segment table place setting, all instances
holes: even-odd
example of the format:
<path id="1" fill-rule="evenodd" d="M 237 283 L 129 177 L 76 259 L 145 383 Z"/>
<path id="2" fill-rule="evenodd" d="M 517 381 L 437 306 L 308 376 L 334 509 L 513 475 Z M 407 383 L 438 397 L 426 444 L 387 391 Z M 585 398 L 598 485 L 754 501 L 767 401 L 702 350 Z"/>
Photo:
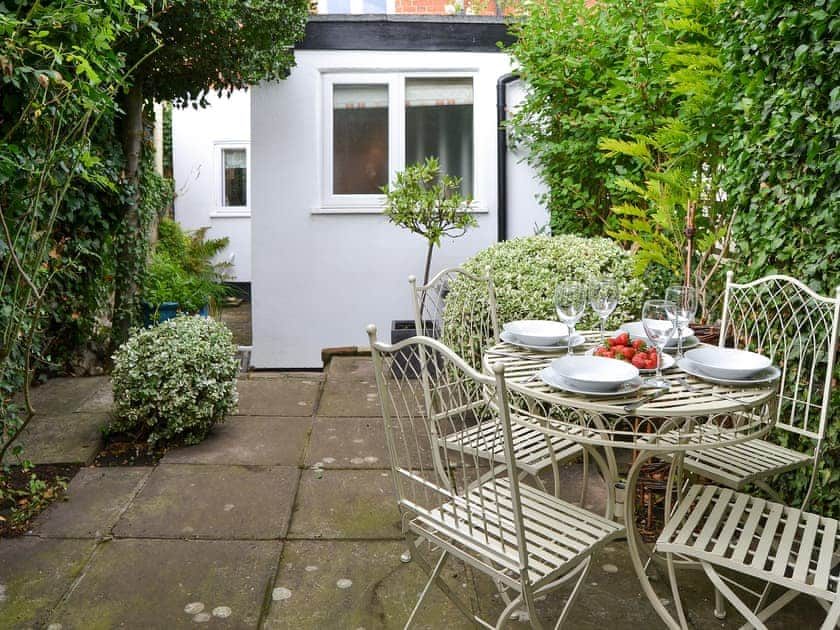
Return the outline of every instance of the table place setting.
<path id="1" fill-rule="evenodd" d="M 642 388 L 643 382 L 638 369 L 628 363 L 600 357 L 568 355 L 561 358 L 553 360 L 549 366 L 540 370 L 539 377 L 543 382 L 552 387 L 576 394 L 597 397 L 610 397 L 621 396 L 633 393 Z"/>
<path id="2" fill-rule="evenodd" d="M 721 385 L 747 387 L 753 387 L 771 384 L 781 376 L 780 368 L 772 365 L 770 359 L 760 354 L 743 350 L 710 346 L 706 346 L 686 352 L 683 358 L 679 360 L 678 365 L 684 372 L 701 380 Z"/>
<path id="3" fill-rule="evenodd" d="M 523 349 L 539 352 L 553 352 L 566 351 L 580 346 L 585 343 L 585 339 L 582 335 L 571 333 L 567 325 L 557 321 L 549 320 L 517 320 L 503 325 L 503 329 L 500 335 L 500 340 Z"/>

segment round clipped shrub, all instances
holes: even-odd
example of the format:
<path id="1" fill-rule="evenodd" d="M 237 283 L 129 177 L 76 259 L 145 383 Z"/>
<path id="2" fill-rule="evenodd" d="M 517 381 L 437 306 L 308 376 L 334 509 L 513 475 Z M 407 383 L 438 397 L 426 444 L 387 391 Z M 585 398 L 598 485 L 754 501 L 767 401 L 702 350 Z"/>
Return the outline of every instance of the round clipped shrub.
<path id="1" fill-rule="evenodd" d="M 620 292 L 619 304 L 607 323 L 608 329 L 626 321 L 638 319 L 645 297 L 646 289 L 642 281 L 635 277 L 633 256 L 610 239 L 598 237 L 589 238 L 572 235 L 563 235 L 555 237 L 537 235 L 500 242 L 478 253 L 462 265 L 467 270 L 480 275 L 489 266 L 493 278 L 499 324 L 520 319 L 557 319 L 553 297 L 556 284 L 561 280 L 587 281 L 602 276 L 610 276 L 617 280 Z M 476 335 L 464 334 L 463 327 L 474 327 L 460 317 L 466 303 L 481 303 L 476 292 L 487 289 L 474 283 L 455 280 L 451 285 L 444 314 L 444 342 L 465 358 L 472 361 L 481 356 L 480 324 L 475 323 Z M 578 330 L 598 328 L 599 318 L 587 305 L 587 311 L 576 327 Z"/>
<path id="2" fill-rule="evenodd" d="M 200 443 L 214 423 L 223 421 L 225 416 L 235 409 L 238 399 L 236 383 L 239 366 L 231 333 L 225 325 L 210 319 L 192 316 L 181 316 L 149 329 L 138 330 L 114 355 L 112 382 L 114 397 L 114 415 L 110 430 L 132 433 L 152 443 L 174 441 L 190 444 Z"/>

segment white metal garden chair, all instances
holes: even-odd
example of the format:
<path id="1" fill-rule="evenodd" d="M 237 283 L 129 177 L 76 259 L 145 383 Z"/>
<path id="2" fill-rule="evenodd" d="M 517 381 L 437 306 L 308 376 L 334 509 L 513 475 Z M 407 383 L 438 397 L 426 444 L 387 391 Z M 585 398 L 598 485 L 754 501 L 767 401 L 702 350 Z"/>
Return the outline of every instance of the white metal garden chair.
<path id="1" fill-rule="evenodd" d="M 410 628 L 433 583 L 437 585 L 470 620 L 485 627 L 501 627 L 514 612 L 525 607 L 534 628 L 542 628 L 535 606 L 536 597 L 574 581 L 574 585 L 555 627 L 559 628 L 565 620 L 589 568 L 592 553 L 606 542 L 623 535 L 623 527 L 534 487 L 519 484 L 513 427 L 517 419 L 510 417 L 503 365 L 496 366 L 494 378 L 479 374 L 439 341 L 419 336 L 390 346 L 377 342 L 375 326 L 368 328 L 395 489 L 409 549 L 426 548 L 439 556 L 432 567 L 421 552 L 413 554 L 430 576 L 405 626 Z M 496 583 L 506 605 L 494 625 L 476 616 L 440 577 L 445 561 L 454 557 L 487 575 Z M 481 434 L 491 445 L 500 439 L 504 446 L 504 460 L 495 457 L 495 448 L 486 448 L 486 456 L 479 456 L 471 446 L 441 445 L 440 434 L 467 436 L 467 427 L 491 421 L 496 433 Z"/>
<path id="2" fill-rule="evenodd" d="M 489 268 L 480 276 L 458 267 L 441 270 L 427 284 L 418 286 L 415 276 L 409 276 L 414 307 L 416 331 L 442 341 L 446 346 L 459 348 L 466 362 L 474 369 L 480 372 L 483 351 L 499 341 L 500 334 L 492 276 Z M 548 436 L 525 425 L 514 425 L 514 448 L 518 467 L 524 474 L 529 475 L 545 490 L 540 474 L 547 469 L 552 469 L 555 495 L 559 496 L 560 484 L 559 468 L 583 455 L 583 470 L 581 505 L 585 504 L 588 482 L 588 458 L 581 445 L 559 436 Z M 493 419 L 488 423 L 480 423 L 465 429 L 465 433 L 442 436 L 446 444 L 452 444 L 454 448 L 472 449 L 479 456 L 504 461 L 504 445 Z M 469 299 L 461 299 L 458 304 L 447 303 L 446 298 L 452 286 L 457 283 L 460 293 L 467 295 Z M 488 439 L 493 434 L 498 438 L 494 443 Z"/>
<path id="3" fill-rule="evenodd" d="M 795 278 L 774 274 L 745 284 L 734 283 L 731 270 L 727 275 L 720 340 L 721 347 L 730 336 L 736 348 L 747 349 L 766 355 L 781 369 L 776 427 L 794 438 L 798 436 L 811 441 L 813 446 L 810 452 L 804 453 L 767 440 L 756 440 L 722 448 L 687 453 L 684 462 L 685 469 L 738 491 L 753 483 L 777 501 L 782 500 L 766 479 L 803 466 L 811 466 L 809 482 L 801 507 L 805 508 L 813 490 L 826 429 L 840 322 L 840 286 L 834 298 L 820 296 Z"/>
<path id="4" fill-rule="evenodd" d="M 746 628 L 766 629 L 764 622 L 797 594 L 807 594 L 815 597 L 828 612 L 821 630 L 833 630 L 840 620 L 840 576 L 836 567 L 840 557 L 840 523 L 834 520 L 718 486 L 693 485 L 689 490 L 666 525 L 656 544 L 657 550 L 698 561 L 716 588 L 747 620 Z M 760 579 L 767 584 L 785 588 L 791 597 L 781 597 L 769 605 L 762 606 L 768 588 L 761 593 L 755 592 L 722 573 L 721 569 Z M 758 597 L 760 604 L 757 608 L 749 607 L 733 589 L 731 585 Z"/>
<path id="5" fill-rule="evenodd" d="M 767 481 L 774 476 L 809 465 L 811 470 L 806 491 L 800 507 L 805 510 L 814 488 L 827 422 L 840 324 L 840 286 L 836 290 L 834 298 L 820 296 L 795 278 L 773 274 L 745 284 L 734 283 L 731 270 L 727 275 L 720 340 L 721 347 L 731 337 L 735 347 L 755 351 L 767 356 L 781 369 L 776 427 L 794 438 L 812 441 L 811 452 L 800 452 L 769 440 L 754 440 L 704 451 L 686 452 L 684 469 L 739 492 L 749 484 L 759 487 L 780 505 L 784 502 Z M 770 585 L 779 582 L 765 575 L 767 586 L 759 598 L 754 610 L 763 610 L 764 620 L 794 598 L 801 591 L 793 586 L 774 602 L 767 606 Z M 722 619 L 725 615 L 721 594 L 732 601 L 732 591 L 719 588 L 719 578 L 713 578 L 716 587 L 715 614 Z M 776 542 L 771 531 L 761 539 L 771 546 L 764 552 L 775 552 Z M 792 525 L 788 539 L 806 534 L 808 530 Z M 732 494 L 742 507 L 754 501 L 746 495 Z M 721 502 L 716 514 L 734 518 Z M 759 563 L 757 555 L 753 561 L 753 574 Z M 732 568 L 733 562 L 728 559 L 724 566 Z M 743 602 L 735 605 L 743 613 Z M 774 563 L 777 572 L 783 565 Z M 748 535 L 743 544 L 751 544 Z"/>

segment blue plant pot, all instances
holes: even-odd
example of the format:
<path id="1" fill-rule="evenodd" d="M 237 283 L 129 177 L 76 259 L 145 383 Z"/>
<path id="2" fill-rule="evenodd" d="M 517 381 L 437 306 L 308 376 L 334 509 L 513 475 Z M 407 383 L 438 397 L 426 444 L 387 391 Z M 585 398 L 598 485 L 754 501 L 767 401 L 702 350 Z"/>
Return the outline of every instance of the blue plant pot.
<path id="1" fill-rule="evenodd" d="M 143 310 L 143 323 L 144 327 L 150 327 L 174 318 L 178 313 L 178 302 L 165 302 L 158 304 L 149 304 L 144 302 L 142 306 Z"/>

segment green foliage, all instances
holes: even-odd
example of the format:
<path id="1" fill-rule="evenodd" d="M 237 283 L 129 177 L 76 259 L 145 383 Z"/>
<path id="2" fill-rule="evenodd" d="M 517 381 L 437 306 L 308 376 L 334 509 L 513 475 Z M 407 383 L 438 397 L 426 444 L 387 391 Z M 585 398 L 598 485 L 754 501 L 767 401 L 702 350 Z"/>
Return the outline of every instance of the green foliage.
<path id="1" fill-rule="evenodd" d="M 135 75 L 142 94 L 148 99 L 173 101 L 177 105 L 199 100 L 209 91 L 223 92 L 258 84 L 262 81 L 284 79 L 294 62 L 293 44 L 302 38 L 309 13 L 308 0 L 169 0 L 140 0 L 145 7 L 146 28 L 136 30 L 133 37 L 127 38 L 120 45 L 130 65 L 138 64 Z"/>
<path id="2" fill-rule="evenodd" d="M 731 198 L 719 194 L 725 154 L 720 143 L 733 122 L 722 98 L 727 79 L 721 71 L 720 54 L 716 40 L 717 0 L 669 0 L 661 4 L 663 28 L 656 46 L 664 51 L 662 62 L 674 97 L 675 114 L 661 119 L 660 124 L 649 137 L 635 133 L 631 139 L 611 138 L 602 140 L 599 147 L 611 157 L 619 155 L 635 159 L 643 170 L 632 177 L 620 177 L 615 184 L 629 193 L 629 200 L 613 206 L 612 211 L 618 222 L 618 229 L 609 231 L 609 235 L 632 246 L 638 253 L 639 273 L 644 272 L 651 265 L 665 269 L 675 278 L 697 289 L 701 307 L 700 319 L 706 319 L 710 299 L 720 288 L 722 256 L 729 252 L 734 209 Z"/>
<path id="3" fill-rule="evenodd" d="M 657 45 L 664 27 L 659 16 L 658 2 L 651 0 L 624 0 L 612 3 L 590 3 L 583 0 L 555 0 L 527 4 L 527 18 L 511 27 L 518 40 L 510 49 L 528 90 L 525 100 L 509 122 L 514 142 L 527 146 L 530 161 L 549 189 L 543 200 L 551 212 L 552 232 L 602 235 L 611 224 L 610 208 L 628 197 L 615 183 L 620 176 L 635 178 L 643 169 L 634 158 L 621 155 L 610 157 L 598 148 L 599 139 L 651 135 L 673 111 L 672 96 L 663 61 L 664 50 Z"/>
<path id="4" fill-rule="evenodd" d="M 28 477 L 25 486 L 19 487 L 12 482 L 9 469 L 0 469 L 0 508 L 9 507 L 11 530 L 24 525 L 35 516 L 41 512 L 67 488 L 67 480 L 62 477 L 42 479 L 33 471 L 33 467 L 30 462 L 25 462 L 17 473 Z"/>
<path id="5" fill-rule="evenodd" d="M 471 198 L 464 199 L 459 193 L 460 179 L 445 174 L 441 175 L 439 161 L 434 157 L 427 157 L 424 163 L 417 163 L 396 174 L 394 185 L 381 187 L 386 198 L 384 213 L 390 222 L 422 237 L 427 241 L 428 246 L 424 278 L 424 284 L 428 283 L 432 252 L 435 246 L 440 246 L 442 237 L 459 238 L 470 228 L 478 225 L 477 220 L 469 211 L 472 202 Z"/>
<path id="6" fill-rule="evenodd" d="M 524 237 L 501 242 L 481 251 L 462 265 L 467 270 L 482 276 L 486 267 L 490 268 L 494 283 L 499 323 L 521 319 L 556 319 L 553 297 L 555 284 L 562 279 L 585 281 L 604 276 L 614 277 L 618 280 L 620 295 L 618 306 L 608 321 L 607 326 L 617 327 L 623 321 L 638 319 L 646 293 L 644 285 L 633 275 L 634 257 L 609 239 L 598 237 L 588 238 L 572 235 L 562 235 L 557 237 L 539 236 Z M 465 312 L 464 305 L 468 303 L 483 303 L 474 292 L 482 289 L 477 283 L 453 281 L 447 296 L 443 330 L 458 330 L 452 338 L 443 340 L 463 357 L 474 360 L 476 351 L 480 360 L 481 348 L 464 347 L 457 340 L 470 338 L 462 329 L 471 322 L 463 322 L 458 315 L 451 322 L 446 318 Z M 600 320 L 590 309 L 578 324 L 578 329 L 597 328 Z M 479 329 L 472 338 L 481 339 Z M 477 323 L 482 319 L 479 313 Z"/>
<path id="7" fill-rule="evenodd" d="M 222 422 L 225 416 L 234 410 L 238 401 L 236 385 L 239 364 L 230 331 L 225 325 L 210 319 L 182 315 L 155 327 L 138 331 L 115 353 L 112 380 L 114 396 L 114 419 L 109 429 L 133 434 L 151 443 L 176 441 L 188 444 L 199 443 L 215 423 Z"/>
<path id="8" fill-rule="evenodd" d="M 224 263 L 213 263 L 212 259 L 228 245 L 229 238 L 206 239 L 207 227 L 188 234 L 173 220 L 164 217 L 158 227 L 158 241 L 144 280 L 143 297 L 146 302 L 153 305 L 165 302 L 176 302 L 184 312 L 195 313 L 212 299 L 217 300 L 225 296 L 228 289 L 220 282 L 225 278 L 224 270 L 228 265 Z"/>
<path id="9" fill-rule="evenodd" d="M 112 151 L 103 151 L 98 141 L 110 133 L 110 118 L 116 110 L 114 96 L 124 83 L 123 59 L 115 50 L 115 42 L 133 28 L 134 10 L 119 0 L 60 0 L 48 3 L 20 4 L 14 12 L 4 6 L 0 13 L 0 135 L 4 144 L 0 157 L 0 261 L 3 276 L 0 285 L 0 353 L 2 400 L 0 404 L 0 460 L 32 416 L 27 389 L 37 366 L 51 363 L 50 348 L 67 322 L 79 317 L 79 290 L 63 297 L 62 290 L 88 287 L 101 277 L 86 267 L 99 256 L 99 227 L 107 235 L 108 218 L 105 203 L 89 203 L 94 196 L 107 200 L 119 194 Z M 23 389 L 23 406 L 13 404 L 11 394 Z M 20 444 L 13 450 L 20 455 Z"/>
<path id="10" fill-rule="evenodd" d="M 726 142 L 727 158 L 723 185 L 739 210 L 733 233 L 738 255 L 737 278 L 745 281 L 773 272 L 793 274 L 824 295 L 832 295 L 840 280 L 840 188 L 837 184 L 840 171 L 840 66 L 837 62 L 837 43 L 840 38 L 840 0 L 803 1 L 726 1 L 721 7 L 720 35 L 723 69 L 731 79 L 727 100 L 735 110 L 734 127 Z M 840 516 L 840 495 L 837 491 L 840 464 L 840 365 L 835 372 L 827 436 L 811 507 L 827 515 Z M 779 479 L 788 497 L 802 497 L 809 472 L 803 469 Z M 793 447 L 808 449 L 808 441 L 791 439 Z"/>

